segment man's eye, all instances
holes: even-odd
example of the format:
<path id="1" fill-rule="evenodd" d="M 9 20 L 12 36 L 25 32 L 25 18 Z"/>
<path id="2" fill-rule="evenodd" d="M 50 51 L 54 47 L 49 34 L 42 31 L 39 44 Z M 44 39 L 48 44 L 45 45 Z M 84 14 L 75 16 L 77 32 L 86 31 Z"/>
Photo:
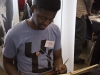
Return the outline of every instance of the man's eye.
<path id="1" fill-rule="evenodd" d="M 50 19 L 51 22 L 53 22 L 53 19 Z"/>
<path id="2" fill-rule="evenodd" d="M 46 20 L 46 18 L 45 17 L 41 17 L 42 20 Z"/>

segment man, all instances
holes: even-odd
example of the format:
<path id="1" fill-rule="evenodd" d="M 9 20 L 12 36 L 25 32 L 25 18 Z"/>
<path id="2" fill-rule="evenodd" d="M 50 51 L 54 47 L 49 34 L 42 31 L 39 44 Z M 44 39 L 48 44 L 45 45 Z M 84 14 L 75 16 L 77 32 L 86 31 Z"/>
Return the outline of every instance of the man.
<path id="1" fill-rule="evenodd" d="M 67 72 L 66 65 L 63 64 L 61 52 L 61 36 L 59 28 L 54 24 L 53 25 L 52 21 L 56 15 L 57 12 L 60 8 L 60 0 L 34 0 L 33 4 L 31 8 L 32 12 L 32 16 L 28 19 L 25 20 L 21 22 L 16 25 L 11 29 L 9 31 L 6 36 L 4 44 L 3 53 L 3 61 L 4 67 L 6 71 L 9 75 L 19 75 L 23 74 L 28 75 L 38 75 L 42 74 L 46 72 L 52 71 L 53 69 L 58 72 L 63 73 Z M 13 65 L 13 61 L 15 57 L 16 56 L 18 62 L 17 66 L 18 68 L 18 72 L 16 69 L 14 63 Z"/>
<path id="2" fill-rule="evenodd" d="M 18 0 L 18 4 L 19 12 L 19 17 L 20 21 L 22 21 L 23 13 L 26 0 Z"/>
<path id="3" fill-rule="evenodd" d="M 77 2 L 77 6 L 76 19 L 76 23 L 75 36 L 75 46 L 74 59 L 74 63 L 77 64 L 82 63 L 82 64 L 86 61 L 83 59 L 79 58 L 80 55 L 82 51 L 82 44 L 84 43 L 86 36 L 86 15 L 91 15 L 91 11 L 93 0 L 78 0 Z"/>

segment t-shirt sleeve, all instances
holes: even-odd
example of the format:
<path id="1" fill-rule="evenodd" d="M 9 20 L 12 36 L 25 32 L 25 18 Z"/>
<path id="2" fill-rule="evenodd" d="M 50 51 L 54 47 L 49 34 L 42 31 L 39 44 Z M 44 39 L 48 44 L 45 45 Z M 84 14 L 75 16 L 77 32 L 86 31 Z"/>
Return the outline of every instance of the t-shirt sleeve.
<path id="1" fill-rule="evenodd" d="M 16 49 L 15 44 L 12 38 L 10 38 L 12 37 L 7 34 L 5 37 L 4 42 L 3 50 L 2 51 L 3 55 L 9 58 L 11 58 L 15 57 L 16 53 Z"/>
<path id="2" fill-rule="evenodd" d="M 55 50 L 59 50 L 61 47 L 61 33 L 59 28 L 57 26 L 57 31 L 55 44 L 54 49 Z"/>

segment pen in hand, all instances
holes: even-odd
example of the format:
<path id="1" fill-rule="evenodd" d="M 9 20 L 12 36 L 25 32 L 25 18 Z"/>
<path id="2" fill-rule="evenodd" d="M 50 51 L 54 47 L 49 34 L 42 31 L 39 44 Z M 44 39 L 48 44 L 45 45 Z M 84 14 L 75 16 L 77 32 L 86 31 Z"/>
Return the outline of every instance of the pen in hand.
<path id="1" fill-rule="evenodd" d="M 69 59 L 69 58 L 65 61 L 64 66 L 66 64 Z M 57 73 L 58 75 L 60 72 L 60 70 L 58 70 Z"/>

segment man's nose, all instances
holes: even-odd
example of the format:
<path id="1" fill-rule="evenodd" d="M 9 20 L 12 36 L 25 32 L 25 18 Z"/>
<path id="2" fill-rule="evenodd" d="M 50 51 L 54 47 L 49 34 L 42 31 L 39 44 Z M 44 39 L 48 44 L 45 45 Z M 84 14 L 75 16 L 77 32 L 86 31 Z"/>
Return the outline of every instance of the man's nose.
<path id="1" fill-rule="evenodd" d="M 50 20 L 45 20 L 44 23 L 45 25 L 49 25 L 50 24 Z"/>

